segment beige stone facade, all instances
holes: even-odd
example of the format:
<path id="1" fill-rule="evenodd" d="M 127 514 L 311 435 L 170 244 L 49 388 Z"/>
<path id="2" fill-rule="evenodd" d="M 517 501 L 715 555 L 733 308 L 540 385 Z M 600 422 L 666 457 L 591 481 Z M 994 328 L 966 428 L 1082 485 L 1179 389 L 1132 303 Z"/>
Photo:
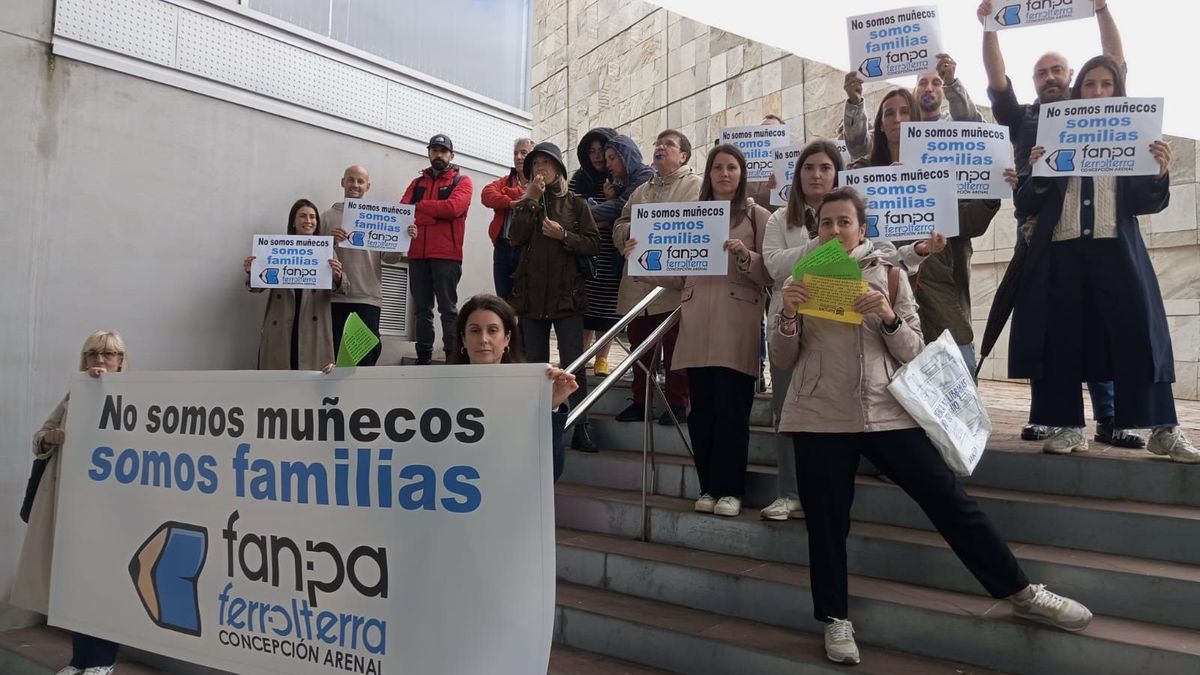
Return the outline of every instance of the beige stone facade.
<path id="1" fill-rule="evenodd" d="M 535 0 L 531 105 L 535 141 L 550 140 L 562 147 L 570 169 L 576 165 L 575 146 L 588 129 L 599 126 L 613 127 L 634 139 L 647 155 L 658 130 L 675 127 L 688 135 L 694 146 L 693 167 L 703 167 L 707 150 L 723 127 L 757 124 L 766 113 L 776 113 L 789 123 L 796 143 L 832 135 L 843 115 L 845 71 L 702 24 L 640 0 Z M 1200 250 L 1197 189 L 1200 159 L 1193 139 L 1173 138 L 1172 203 L 1166 212 L 1140 220 L 1162 290 L 1172 331 L 1177 377 L 1175 392 L 1179 398 L 1200 399 Z M 994 292 L 1011 256 L 1016 237 L 1011 204 L 1007 203 L 986 235 L 976 240 L 973 267 L 974 316 L 978 337 L 981 333 Z M 1002 378 L 1007 372 L 1007 334 L 982 369 L 984 378 Z M 873 83 L 866 86 L 867 109 L 872 112 L 888 83 Z"/>

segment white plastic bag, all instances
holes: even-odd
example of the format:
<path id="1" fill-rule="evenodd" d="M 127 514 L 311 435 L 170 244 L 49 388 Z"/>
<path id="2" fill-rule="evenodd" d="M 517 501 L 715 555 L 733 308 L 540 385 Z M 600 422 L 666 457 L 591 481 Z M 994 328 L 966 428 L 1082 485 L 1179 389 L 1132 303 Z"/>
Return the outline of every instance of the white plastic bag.
<path id="1" fill-rule="evenodd" d="M 990 419 L 960 350 L 949 331 L 945 331 L 937 340 L 927 345 L 918 356 L 898 370 L 888 388 L 902 406 L 920 425 L 940 452 L 949 468 L 959 476 L 969 476 L 982 456 L 991 430 Z"/>

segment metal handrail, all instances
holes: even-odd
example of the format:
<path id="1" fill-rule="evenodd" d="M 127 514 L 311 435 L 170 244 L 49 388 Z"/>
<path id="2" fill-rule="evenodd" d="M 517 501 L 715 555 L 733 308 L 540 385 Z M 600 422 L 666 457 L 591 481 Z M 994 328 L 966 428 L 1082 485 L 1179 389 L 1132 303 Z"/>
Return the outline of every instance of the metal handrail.
<path id="1" fill-rule="evenodd" d="M 664 287 L 653 287 L 628 313 L 622 317 L 602 336 L 596 339 L 591 346 L 572 362 L 563 369 L 567 372 L 573 374 L 582 369 L 602 348 L 606 344 L 617 337 L 632 321 L 640 315 L 656 300 L 668 291 Z M 581 403 L 581 407 L 586 413 L 586 408 Z"/>

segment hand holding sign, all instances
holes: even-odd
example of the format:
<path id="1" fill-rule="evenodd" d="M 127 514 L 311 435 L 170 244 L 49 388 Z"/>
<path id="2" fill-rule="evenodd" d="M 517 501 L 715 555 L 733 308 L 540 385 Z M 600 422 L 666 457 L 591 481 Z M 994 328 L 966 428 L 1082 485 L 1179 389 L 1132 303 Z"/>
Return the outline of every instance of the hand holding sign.
<path id="1" fill-rule="evenodd" d="M 891 325 L 895 323 L 897 317 L 886 295 L 880 291 L 872 289 L 859 296 L 852 305 L 854 311 L 862 315 L 875 314 L 887 325 Z"/>
<path id="2" fill-rule="evenodd" d="M 851 71 L 846 74 L 843 87 L 849 102 L 854 105 L 860 105 L 863 101 L 863 81 L 855 71 Z"/>
<path id="3" fill-rule="evenodd" d="M 1169 145 L 1166 141 L 1160 140 L 1156 140 L 1151 145 L 1151 152 L 1153 157 L 1159 162 L 1160 168 L 1158 176 L 1161 178 L 1167 173 L 1171 158 L 1171 150 Z"/>
<path id="4" fill-rule="evenodd" d="M 782 290 L 784 299 L 782 307 L 783 315 L 789 318 L 794 317 L 797 312 L 797 308 L 802 305 L 807 304 L 810 300 L 810 295 L 807 287 L 803 281 L 792 278 L 788 278 L 785 282 Z"/>

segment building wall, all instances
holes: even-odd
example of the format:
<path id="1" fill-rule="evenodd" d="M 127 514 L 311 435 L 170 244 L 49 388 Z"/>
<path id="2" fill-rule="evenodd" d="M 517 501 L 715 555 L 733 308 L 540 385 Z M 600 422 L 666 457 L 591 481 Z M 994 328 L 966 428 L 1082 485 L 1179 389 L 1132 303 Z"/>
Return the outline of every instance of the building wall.
<path id="1" fill-rule="evenodd" d="M 374 197 L 398 199 L 411 178 L 429 163 L 425 156 L 111 70 L 51 55 L 54 9 L 52 0 L 9 0 L 0 11 L 0 199 L 7 206 L 0 220 L 7 243 L 0 283 L 7 290 L 0 302 L 0 519 L 0 629 L 30 622 L 35 617 L 6 605 L 25 528 L 16 516 L 31 462 L 30 438 L 65 392 L 84 337 L 97 328 L 116 328 L 127 337 L 130 367 L 140 369 L 253 369 L 265 298 L 245 291 L 241 266 L 253 233 L 284 231 L 289 207 L 301 195 L 325 207 L 341 199 L 340 178 L 344 166 L 360 162 L 371 171 Z M 491 245 L 485 235 L 491 212 L 479 205 L 478 191 L 499 172 L 472 168 L 467 171 L 477 188 L 469 216 L 461 296 L 492 290 Z M 398 358 L 395 344 L 384 355 Z"/>
<path id="2" fill-rule="evenodd" d="M 639 0 L 535 0 L 532 107 L 535 137 L 560 143 L 573 168 L 576 163 L 574 147 L 585 132 L 595 126 L 613 127 L 635 139 L 647 154 L 658 131 L 675 127 L 688 135 L 695 149 L 692 166 L 702 169 L 708 149 L 723 127 L 758 124 L 765 113 L 777 113 L 791 125 L 794 143 L 832 136 L 842 118 L 845 96 L 842 86 L 845 71 L 722 31 Z M 1140 220 L 1159 280 L 1171 326 L 1176 363 L 1176 397 L 1200 399 L 1200 250 L 1197 223 L 1197 153 L 1194 139 L 1173 138 L 1172 203 L 1166 212 Z M 987 234 L 974 241 L 973 280 L 973 316 L 979 338 L 995 291 L 1011 257 L 1016 235 L 1011 203 L 1007 201 Z M 1007 372 L 1007 332 L 982 370 L 984 378 L 1003 378 Z M 872 83 L 865 86 L 868 109 L 873 111 L 888 83 Z"/>

